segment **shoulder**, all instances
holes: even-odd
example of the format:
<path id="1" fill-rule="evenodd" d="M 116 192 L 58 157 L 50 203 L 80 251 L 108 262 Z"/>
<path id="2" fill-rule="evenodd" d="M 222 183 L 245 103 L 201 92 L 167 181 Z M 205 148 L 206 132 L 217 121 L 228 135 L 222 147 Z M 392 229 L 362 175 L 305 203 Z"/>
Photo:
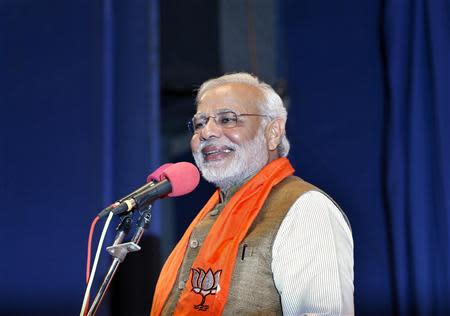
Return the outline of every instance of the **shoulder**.
<path id="1" fill-rule="evenodd" d="M 318 189 L 313 185 L 296 176 L 288 176 L 279 183 L 273 188 L 273 192 L 281 192 L 287 190 L 291 191 L 295 193 L 301 193 L 316 189 Z"/>
<path id="2" fill-rule="evenodd" d="M 314 216 L 319 217 L 330 216 L 342 223 L 351 231 L 350 223 L 344 212 L 336 202 L 327 194 L 319 188 L 312 184 L 307 182 L 300 178 L 295 176 L 289 176 L 277 185 L 274 189 L 272 193 L 276 201 L 282 200 L 287 201 L 291 206 L 287 214 L 287 217 L 298 216 Z"/>
<path id="3" fill-rule="evenodd" d="M 314 188 L 314 189 L 304 192 L 296 199 L 290 208 L 283 222 L 284 226 L 296 225 L 305 228 L 312 227 L 311 224 L 314 223 L 319 226 L 330 225 L 340 230 L 351 238 L 351 228 L 347 217 L 342 209 L 338 206 L 339 205 L 320 189 Z"/>
<path id="4" fill-rule="evenodd" d="M 298 177 L 294 176 L 289 176 L 273 187 L 269 195 L 269 198 L 273 204 L 281 204 L 290 206 L 302 195 L 306 192 L 317 189 L 316 187 Z"/>

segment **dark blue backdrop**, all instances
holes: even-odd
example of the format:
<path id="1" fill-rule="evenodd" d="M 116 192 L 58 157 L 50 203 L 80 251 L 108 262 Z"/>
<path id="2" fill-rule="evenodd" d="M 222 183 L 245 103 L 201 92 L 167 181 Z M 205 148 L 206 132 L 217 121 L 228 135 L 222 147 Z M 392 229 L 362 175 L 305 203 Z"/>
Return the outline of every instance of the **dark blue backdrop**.
<path id="1" fill-rule="evenodd" d="M 388 99 L 389 115 L 387 122 L 386 175 L 385 173 L 386 209 L 388 214 L 391 243 L 395 308 L 395 313 L 403 315 L 449 315 L 450 309 L 450 140 L 450 2 L 443 0 L 428 1 L 418 0 L 407 2 L 396 0 L 386 1 L 384 23 L 386 66 L 386 84 L 388 88 Z"/>
<path id="2" fill-rule="evenodd" d="M 289 1 L 283 3 L 281 23 L 284 29 L 287 56 L 290 103 L 287 132 L 292 142 L 291 158 L 299 175 L 322 188 L 334 197 L 346 212 L 352 225 L 355 249 L 355 301 L 357 313 L 363 315 L 390 315 L 392 298 L 386 225 L 382 195 L 382 160 L 384 101 L 383 68 L 380 49 L 379 21 L 381 13 L 380 3 L 376 1 L 364 1 L 357 4 L 353 1 Z"/>
<path id="3" fill-rule="evenodd" d="M 3 118 L 1 126 L 2 144 L 1 156 L 2 200 L 1 222 L 2 242 L 6 247 L 2 256 L 0 297 L 2 314 L 23 314 L 34 311 L 38 314 L 54 313 L 59 310 L 75 311 L 79 308 L 83 271 L 79 261 L 85 249 L 89 212 L 102 205 L 103 163 L 111 158 L 103 156 L 103 130 L 101 41 L 102 37 L 101 4 L 83 0 L 77 4 L 48 1 L 39 2 L 29 1 L 16 2 L 7 0 L 0 5 L 1 53 L 0 63 L 1 75 L 1 101 Z"/>
<path id="4" fill-rule="evenodd" d="M 352 224 L 355 243 L 355 299 L 357 315 L 448 315 L 450 311 L 450 221 L 450 147 L 449 143 L 450 105 L 450 2 L 443 0 L 429 1 L 417 0 L 409 1 L 387 0 L 383 1 L 341 1 L 334 3 L 322 1 L 283 1 L 281 23 L 284 28 L 290 92 L 292 98 L 288 128 L 293 143 L 292 158 L 299 174 L 321 186 L 336 197 L 346 211 Z"/>
<path id="5" fill-rule="evenodd" d="M 79 311 L 84 290 L 84 276 L 87 236 L 90 222 L 99 210 L 116 198 L 141 185 L 149 171 L 159 164 L 159 139 L 158 12 L 157 1 L 49 1 L 2 1 L 0 5 L 0 98 L 2 112 L 0 169 L 2 210 L 0 223 L 1 241 L 4 246 L 0 271 L 0 315 L 76 315 Z M 152 228 L 158 230 L 158 214 Z M 107 261 L 107 256 L 103 254 L 103 267 Z"/>

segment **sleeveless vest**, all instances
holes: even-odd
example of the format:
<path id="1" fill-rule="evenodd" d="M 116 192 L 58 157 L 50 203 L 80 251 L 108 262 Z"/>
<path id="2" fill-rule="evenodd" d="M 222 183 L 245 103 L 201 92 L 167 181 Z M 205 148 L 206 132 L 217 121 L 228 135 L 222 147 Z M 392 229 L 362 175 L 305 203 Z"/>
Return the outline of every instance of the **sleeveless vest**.
<path id="1" fill-rule="evenodd" d="M 284 218 L 295 201 L 304 193 L 313 190 L 323 192 L 312 185 L 294 176 L 289 176 L 273 188 L 239 248 L 233 272 L 231 284 L 223 315 L 282 315 L 280 296 L 275 286 L 271 269 L 272 257 L 272 246 L 277 233 Z M 175 309 L 178 300 L 185 286 L 191 287 L 191 266 L 195 259 L 201 246 L 218 215 L 225 205 L 219 203 L 203 218 L 193 231 L 190 238 L 188 247 L 174 286 L 162 310 L 162 315 L 172 315 Z"/>

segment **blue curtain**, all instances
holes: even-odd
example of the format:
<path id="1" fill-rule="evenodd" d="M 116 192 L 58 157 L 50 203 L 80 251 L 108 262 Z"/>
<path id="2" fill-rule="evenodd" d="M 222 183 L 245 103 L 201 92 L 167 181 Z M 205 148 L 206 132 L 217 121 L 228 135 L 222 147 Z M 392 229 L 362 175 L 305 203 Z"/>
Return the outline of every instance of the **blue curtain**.
<path id="1" fill-rule="evenodd" d="M 289 86 L 290 104 L 287 132 L 293 145 L 290 156 L 300 175 L 328 191 L 342 206 L 350 218 L 355 244 L 355 306 L 357 315 L 450 315 L 450 307 L 450 57 L 450 2 L 446 0 L 410 0 L 358 1 L 344 0 L 338 1 L 281 1 L 280 25 L 282 37 L 286 46 L 286 70 Z"/>
<path id="2" fill-rule="evenodd" d="M 120 1 L 116 0 L 42 1 L 24 0 L 20 1 L 0 1 L 0 106 L 3 120 L 0 126 L 0 196 L 2 203 L 0 215 L 0 240 L 4 247 L 0 267 L 0 315 L 75 315 L 79 312 L 85 287 L 84 276 L 87 236 L 92 219 L 100 209 L 144 183 L 147 174 L 159 165 L 159 76 L 158 1 Z M 109 256 L 103 252 L 96 280 L 101 280 L 109 263 Z M 158 237 L 158 219 L 152 224 L 153 236 Z M 94 250 L 104 221 L 97 226 Z M 144 247 L 146 252 L 158 257 L 154 248 Z M 107 299 L 102 305 L 99 314 L 107 310 Z M 152 281 L 147 283 L 147 289 L 151 290 Z M 98 289 L 94 286 L 91 299 Z"/>
<path id="3" fill-rule="evenodd" d="M 387 122 L 386 181 L 386 202 L 391 242 L 394 292 L 394 314 L 399 315 L 448 315 L 450 311 L 450 121 L 450 2 L 446 0 L 416 0 L 412 1 L 390 0 L 385 3 L 384 20 L 387 96 L 389 118 Z"/>

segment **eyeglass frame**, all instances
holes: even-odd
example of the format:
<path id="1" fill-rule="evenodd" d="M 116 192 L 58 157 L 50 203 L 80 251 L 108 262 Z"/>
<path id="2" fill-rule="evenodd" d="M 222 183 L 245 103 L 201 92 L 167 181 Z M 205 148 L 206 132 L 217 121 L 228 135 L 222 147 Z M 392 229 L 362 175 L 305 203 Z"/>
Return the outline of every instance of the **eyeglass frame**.
<path id="1" fill-rule="evenodd" d="M 205 116 L 206 121 L 204 126 L 201 128 L 197 130 L 195 130 L 194 125 L 194 120 L 196 115 L 195 115 L 187 122 L 188 130 L 193 134 L 195 134 L 201 131 L 208 123 L 211 117 L 212 118 L 213 118 L 215 123 L 222 128 L 232 128 L 236 127 L 238 122 L 238 118 L 242 116 L 249 116 L 266 117 L 270 118 L 270 116 L 265 114 L 254 114 L 250 113 L 238 114 L 235 112 L 231 110 L 228 110 L 224 111 L 218 112 L 213 115 Z M 234 126 L 226 127 L 216 120 L 217 116 L 221 114 L 225 114 L 228 113 L 232 113 L 235 115 L 236 119 L 235 124 Z"/>

